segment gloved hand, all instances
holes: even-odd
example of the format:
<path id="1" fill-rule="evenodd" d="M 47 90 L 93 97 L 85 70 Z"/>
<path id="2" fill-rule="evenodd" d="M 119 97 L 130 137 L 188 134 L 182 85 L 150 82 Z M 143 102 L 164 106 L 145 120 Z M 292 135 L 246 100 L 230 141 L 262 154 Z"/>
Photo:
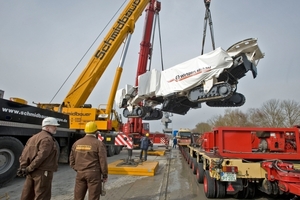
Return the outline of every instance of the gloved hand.
<path id="1" fill-rule="evenodd" d="M 26 177 L 29 173 L 27 168 L 19 168 L 17 171 L 17 176 L 22 177 Z"/>
<path id="2" fill-rule="evenodd" d="M 104 174 L 103 177 L 102 181 L 105 182 L 107 182 L 107 178 L 108 178 L 107 174 Z"/>
<path id="3" fill-rule="evenodd" d="M 17 176 L 22 177 L 23 177 L 23 174 L 21 169 L 20 167 L 17 171 Z"/>

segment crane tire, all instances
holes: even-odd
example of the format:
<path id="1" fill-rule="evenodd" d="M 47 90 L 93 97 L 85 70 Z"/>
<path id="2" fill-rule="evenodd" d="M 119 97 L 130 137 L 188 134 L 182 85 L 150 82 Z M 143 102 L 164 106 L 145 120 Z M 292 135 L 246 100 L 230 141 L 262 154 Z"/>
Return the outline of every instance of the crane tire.
<path id="1" fill-rule="evenodd" d="M 20 157 L 23 150 L 24 146 L 17 138 L 12 137 L 8 137 L 4 136 L 6 137 L 0 137 L 0 188 L 12 180 L 16 176 L 17 170 L 19 167 L 19 157 Z"/>

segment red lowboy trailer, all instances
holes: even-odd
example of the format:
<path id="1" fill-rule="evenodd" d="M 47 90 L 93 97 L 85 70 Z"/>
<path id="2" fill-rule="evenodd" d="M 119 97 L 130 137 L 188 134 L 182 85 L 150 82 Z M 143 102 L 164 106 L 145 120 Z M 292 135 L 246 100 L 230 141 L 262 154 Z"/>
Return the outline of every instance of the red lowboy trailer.
<path id="1" fill-rule="evenodd" d="M 287 197 L 282 195 L 293 195 L 300 196 L 300 173 L 299 166 L 300 160 L 300 138 L 299 127 L 281 128 L 244 127 L 218 127 L 209 132 L 202 134 L 197 143 L 186 146 L 180 146 L 180 150 L 195 174 L 199 183 L 203 183 L 205 195 L 209 198 L 223 198 L 227 195 L 234 195 L 232 196 L 239 199 L 246 198 L 254 198 L 258 190 L 259 190 L 273 197 L 285 198 Z"/>

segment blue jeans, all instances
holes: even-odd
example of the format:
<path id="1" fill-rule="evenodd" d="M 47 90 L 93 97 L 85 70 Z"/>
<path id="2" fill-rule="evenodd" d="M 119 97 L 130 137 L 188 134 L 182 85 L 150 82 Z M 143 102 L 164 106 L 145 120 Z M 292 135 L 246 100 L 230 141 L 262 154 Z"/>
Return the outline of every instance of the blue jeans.
<path id="1" fill-rule="evenodd" d="M 147 159 L 147 155 L 148 149 L 141 149 L 140 156 L 140 161 L 142 158 L 143 152 L 144 154 L 144 161 L 148 160 Z"/>

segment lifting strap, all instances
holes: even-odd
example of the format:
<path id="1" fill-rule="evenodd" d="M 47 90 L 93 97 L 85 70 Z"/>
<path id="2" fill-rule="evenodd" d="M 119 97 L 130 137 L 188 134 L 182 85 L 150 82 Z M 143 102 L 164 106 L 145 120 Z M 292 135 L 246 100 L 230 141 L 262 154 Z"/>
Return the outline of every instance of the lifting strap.
<path id="1" fill-rule="evenodd" d="M 211 15 L 210 9 L 209 9 L 211 1 L 212 0 L 204 0 L 204 2 L 206 9 L 204 21 L 204 28 L 203 33 L 202 48 L 201 55 L 203 55 L 204 49 L 205 39 L 206 35 L 206 31 L 208 20 L 209 22 L 210 29 L 212 44 L 213 50 L 215 50 L 215 44 L 214 40 L 213 25 Z"/>

